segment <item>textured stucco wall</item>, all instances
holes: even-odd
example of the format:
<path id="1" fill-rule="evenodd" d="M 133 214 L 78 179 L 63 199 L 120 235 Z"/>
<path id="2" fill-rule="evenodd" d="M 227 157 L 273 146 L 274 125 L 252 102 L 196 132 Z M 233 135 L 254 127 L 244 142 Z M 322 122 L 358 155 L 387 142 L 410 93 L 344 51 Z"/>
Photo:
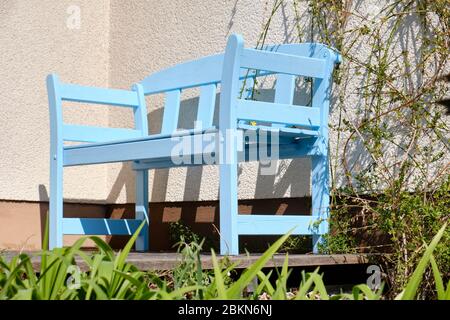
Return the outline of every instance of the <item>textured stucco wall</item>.
<path id="1" fill-rule="evenodd" d="M 242 0 L 204 1 L 200 0 L 186 1 L 134 1 L 130 2 L 111 0 L 110 79 L 111 86 L 126 88 L 132 83 L 142 80 L 146 75 L 177 63 L 224 51 L 228 36 L 232 33 L 239 33 L 243 35 L 247 47 L 254 47 L 272 7 L 272 3 L 266 1 Z M 309 194 L 310 165 L 308 160 L 297 159 L 293 161 L 282 161 L 278 167 L 278 174 L 274 176 L 260 176 L 258 163 L 241 164 L 239 183 L 239 198 L 276 198 L 286 196 L 304 196 Z M 181 168 L 166 170 L 157 170 L 150 174 L 150 201 L 181 201 L 218 199 L 218 166 L 205 166 L 192 168 Z M 133 175 L 128 166 L 114 165 L 108 173 L 108 190 L 112 190 L 108 201 L 133 202 Z M 283 18 L 292 17 L 293 13 L 288 9 L 276 15 L 267 42 L 280 43 L 286 42 L 293 36 L 291 31 L 287 31 Z M 161 104 L 161 97 L 151 97 L 147 99 L 151 132 L 159 132 L 162 113 Z M 110 123 L 116 126 L 131 125 L 129 116 L 119 112 L 110 113 Z M 185 128 L 192 124 L 192 111 L 183 110 L 183 104 L 181 112 L 185 112 Z M 188 101 L 195 93 L 187 91 L 181 98 Z"/>
<path id="2" fill-rule="evenodd" d="M 227 37 L 232 33 L 242 34 L 248 47 L 254 47 L 272 8 L 273 1 L 260 0 L 182 1 L 135 0 L 131 1 L 114 0 L 80 1 L 71 0 L 43 1 L 10 0 L 0 2 L 0 145 L 1 149 L 0 168 L 0 200 L 47 200 L 49 167 L 48 162 L 49 140 L 48 108 L 44 77 L 51 72 L 57 72 L 63 80 L 76 83 L 126 89 L 151 73 L 180 62 L 224 51 Z M 121 203 L 134 201 L 134 176 L 128 165 L 117 164 L 66 169 L 65 198 L 71 201 L 104 201 Z M 279 162 L 276 176 L 261 176 L 258 163 L 241 164 L 239 183 L 240 199 L 259 198 L 300 197 L 309 194 L 310 166 L 308 159 Z M 160 170 L 150 174 L 150 201 L 173 201 L 216 200 L 218 193 L 218 168 L 214 166 Z M 127 127 L 132 126 L 132 116 L 130 111 L 94 106 L 84 108 L 68 107 L 64 116 L 77 123 Z M 273 18 L 266 43 L 282 43 L 296 41 L 297 31 L 292 22 L 295 18 L 292 5 L 282 6 Z M 151 133 L 159 133 L 162 114 L 162 96 L 147 98 Z M 359 117 L 354 111 L 363 103 L 357 91 L 359 80 L 355 77 L 349 87 L 344 109 L 349 111 L 348 118 Z M 181 126 L 187 128 L 193 124 L 192 98 L 199 92 L 188 91 L 183 94 L 182 119 Z M 353 3 L 360 16 L 375 16 L 385 1 L 366 0 Z M 398 48 L 414 54 L 414 27 L 399 35 Z M 66 24 L 68 16 L 67 8 L 72 5 L 80 6 L 81 24 L 80 29 L 69 29 Z M 371 47 L 363 41 L 353 49 L 361 56 L 368 56 Z M 309 25 L 309 16 L 304 5 L 299 5 L 301 25 Z M 340 116 L 332 105 L 330 122 L 335 125 Z M 337 150 L 336 134 L 331 131 L 330 142 L 332 150 Z M 357 16 L 350 16 L 349 26 L 358 26 L 361 22 Z M 356 164 L 363 163 L 364 158 L 354 157 Z M 336 181 L 344 175 L 340 172 L 336 172 Z M 395 154 L 386 153 L 392 159 L 396 158 Z"/>
<path id="3" fill-rule="evenodd" d="M 1 0 L 0 5 L 0 149 L 0 199 L 25 200 L 47 200 L 49 172 L 49 117 L 45 79 L 48 73 L 56 72 L 63 81 L 100 86 L 107 86 L 109 73 L 109 1 L 13 0 Z M 105 186 L 107 175 L 106 166 L 71 168 L 65 171 L 65 196 L 71 200 L 101 200 L 105 198 Z M 65 108 L 64 117 L 78 123 L 108 125 L 108 109 L 89 106 L 81 109 L 73 104 Z M 81 19 L 80 29 L 71 29 L 67 27 L 67 19 L 71 17 L 71 12 L 66 10 L 72 5 L 80 7 Z"/>
<path id="4" fill-rule="evenodd" d="M 210 1 L 199 0 L 147 1 L 136 1 L 130 2 L 111 0 L 110 81 L 111 86 L 125 87 L 144 78 L 151 73 L 184 61 L 223 51 L 230 33 L 242 33 L 247 47 L 255 46 L 271 13 L 275 1 L 259 0 L 232 0 Z M 263 176 L 257 163 L 240 164 L 239 193 L 240 199 L 294 197 L 309 195 L 310 175 L 310 162 L 304 158 L 290 161 L 280 161 L 275 175 Z M 349 132 L 335 130 L 343 118 L 353 124 L 360 123 L 363 111 L 367 106 L 360 89 L 364 84 L 364 76 L 347 60 L 345 66 L 353 66 L 342 81 L 346 84 L 334 89 L 330 111 L 330 150 L 334 181 L 338 186 L 346 183 L 346 177 L 342 163 L 342 144 L 349 136 Z M 150 177 L 150 200 L 155 201 L 217 200 L 218 190 L 218 166 L 205 166 L 204 167 L 157 170 Z M 273 17 L 265 43 L 291 43 L 299 41 L 299 32 L 302 41 L 317 41 L 319 29 L 310 29 L 313 18 L 307 1 L 297 1 L 297 14 L 291 1 L 284 1 Z M 399 56 L 406 51 L 411 70 L 418 66 L 421 54 L 419 35 L 422 31 L 418 16 L 411 15 L 393 35 L 392 55 Z M 377 20 L 386 6 L 395 2 L 391 0 L 365 0 L 351 2 L 346 22 L 346 30 L 355 30 L 372 20 Z M 134 185 L 128 166 L 117 165 L 109 169 L 107 189 L 112 191 L 108 201 L 132 202 Z M 351 48 L 350 54 L 368 63 L 373 49 L 369 37 L 347 33 L 344 43 Z M 358 175 L 371 159 L 362 142 L 351 143 L 345 160 L 352 169 L 352 174 Z M 161 96 L 147 99 L 151 132 L 159 132 L 162 113 L 162 101 Z M 182 118 L 179 125 L 185 128 L 192 128 L 195 111 L 192 98 L 196 93 L 187 91 L 183 96 L 185 104 L 181 109 Z M 383 161 L 390 166 L 409 155 L 392 143 L 383 147 Z M 443 146 L 438 146 L 445 152 L 441 160 L 427 166 L 427 178 L 430 182 L 434 179 L 436 170 L 442 169 L 449 160 L 450 155 Z M 407 92 L 418 86 L 421 76 L 417 73 L 412 76 L 415 80 L 408 84 L 408 79 L 398 79 Z M 122 113 L 110 113 L 110 123 L 117 125 L 130 124 Z M 404 139 L 404 133 L 400 128 L 389 127 L 398 143 Z M 389 37 L 391 24 L 383 25 L 382 37 Z M 337 98 L 342 88 L 345 97 L 337 104 Z M 427 14 L 427 23 L 435 23 L 435 17 Z M 387 186 L 380 180 L 375 187 L 382 189 Z M 422 138 L 419 144 L 423 146 L 430 142 Z M 271 88 L 270 80 L 264 88 Z M 299 31 L 295 20 L 299 20 Z M 450 70 L 448 63 L 445 70 Z M 301 98 L 296 102 L 301 104 Z"/>
<path id="5" fill-rule="evenodd" d="M 12 0 L 0 2 L 0 92 L 1 110 L 0 145 L 3 151 L 0 163 L 0 199 L 7 200 L 47 201 L 49 168 L 48 162 L 49 138 L 48 108 L 45 78 L 48 73 L 57 72 L 63 81 L 90 85 L 129 88 L 132 83 L 140 80 L 150 73 L 179 62 L 223 51 L 228 35 L 234 32 L 242 33 L 248 46 L 253 46 L 261 30 L 261 26 L 270 9 L 261 0 L 256 6 L 254 1 L 107 1 L 39 1 Z M 132 202 L 134 198 L 134 176 L 126 164 L 81 167 L 65 169 L 65 198 L 70 201 L 87 201 Z M 161 170 L 151 174 L 151 201 L 204 200 L 216 199 L 218 194 L 217 167 L 189 168 L 191 169 Z M 258 164 L 244 164 L 240 179 L 241 198 L 272 198 L 291 194 L 301 196 L 308 193 L 309 175 L 307 162 L 301 160 L 279 167 L 288 174 L 272 177 L 258 177 Z M 63 116 L 66 120 L 77 123 L 126 127 L 132 125 L 132 115 L 113 108 L 68 105 Z M 159 132 L 162 112 L 160 98 L 148 99 L 151 132 Z M 79 6 L 81 21 L 80 29 L 67 28 L 68 8 L 73 5 Z M 286 40 L 280 15 L 272 36 L 269 41 L 277 42 Z M 196 92 L 186 92 L 183 99 L 190 99 Z M 185 118 L 190 118 L 188 111 Z"/>

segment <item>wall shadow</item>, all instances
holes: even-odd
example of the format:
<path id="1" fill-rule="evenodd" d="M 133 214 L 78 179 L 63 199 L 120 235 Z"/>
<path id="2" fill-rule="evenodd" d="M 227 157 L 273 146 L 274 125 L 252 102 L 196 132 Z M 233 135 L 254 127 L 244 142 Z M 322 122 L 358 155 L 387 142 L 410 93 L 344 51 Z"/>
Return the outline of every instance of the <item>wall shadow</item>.
<path id="1" fill-rule="evenodd" d="M 202 166 L 188 167 L 184 181 L 183 203 L 175 202 L 173 206 L 165 202 L 169 186 L 169 169 L 156 169 L 150 178 L 151 192 L 149 196 L 150 203 L 150 242 L 156 241 L 155 235 L 162 238 L 161 230 L 166 230 L 169 223 L 181 220 L 199 234 L 216 234 L 219 226 L 218 201 L 201 201 L 202 207 L 194 203 L 200 199 L 201 185 L 204 171 Z M 256 185 L 254 199 L 271 199 L 269 203 L 277 203 L 276 198 L 283 198 L 290 189 L 291 197 L 305 196 L 309 193 L 310 177 L 310 164 L 308 159 L 295 159 L 290 161 L 280 161 L 277 170 L 271 175 L 262 175 L 261 170 L 261 163 L 258 168 L 258 173 L 254 179 Z M 121 190 L 125 188 L 127 203 L 134 204 L 134 174 L 130 164 L 123 164 L 108 196 L 108 201 L 113 203 L 117 200 Z M 177 128 L 192 129 L 197 116 L 198 96 L 182 100 L 180 107 L 180 114 Z M 258 89 L 256 99 L 260 101 L 273 102 L 276 83 L 269 79 L 261 78 L 259 84 L 263 88 Z M 150 111 L 148 115 L 150 134 L 159 133 L 164 113 L 164 108 L 159 108 Z M 307 83 L 299 82 L 294 97 L 294 105 L 308 105 L 310 101 L 310 88 Z M 123 217 L 133 217 L 134 207 L 127 205 L 117 205 L 113 211 L 109 210 L 107 214 L 118 218 Z M 267 205 L 263 208 L 256 206 L 249 213 L 280 213 L 279 205 Z M 220 96 L 218 92 L 216 100 L 213 124 L 218 126 L 219 102 Z M 239 176 L 245 173 L 245 168 L 240 164 L 239 169 Z M 302 212 L 309 212 L 308 206 L 303 206 Z M 252 200 L 243 200 L 239 202 L 241 207 L 245 203 Z M 117 237 L 112 237 L 112 242 Z M 161 248 L 165 246 L 156 246 Z"/>

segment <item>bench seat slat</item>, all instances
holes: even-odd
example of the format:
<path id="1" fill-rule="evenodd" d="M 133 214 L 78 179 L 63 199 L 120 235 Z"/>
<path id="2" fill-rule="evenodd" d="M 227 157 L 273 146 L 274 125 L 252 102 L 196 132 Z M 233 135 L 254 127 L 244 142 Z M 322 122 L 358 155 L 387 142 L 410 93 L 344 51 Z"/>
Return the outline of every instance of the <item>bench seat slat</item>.
<path id="1" fill-rule="evenodd" d="M 154 139 L 151 135 L 144 139 L 140 139 L 125 141 L 110 142 L 103 144 L 84 145 L 79 147 L 73 146 L 64 148 L 64 166 L 83 165 L 90 164 L 118 162 L 170 157 L 175 147 L 183 143 L 182 139 L 186 139 L 191 141 L 186 141 L 186 145 L 194 145 L 193 139 L 196 139 L 195 135 L 188 135 L 184 136 L 172 136 L 164 138 Z M 215 137 L 215 133 L 203 133 L 204 139 L 199 139 L 204 145 L 199 151 L 195 150 L 186 151 L 187 154 L 193 154 L 202 150 L 213 141 Z M 210 137 L 207 135 L 213 135 Z"/>
<path id="2" fill-rule="evenodd" d="M 279 152 L 278 159 L 289 159 L 303 157 L 308 157 L 320 155 L 323 155 L 323 151 L 318 147 L 313 146 L 319 143 L 317 139 L 306 139 L 301 143 L 297 143 L 293 142 L 286 144 L 279 145 Z M 179 165 L 173 163 L 171 157 L 168 156 L 164 158 L 156 157 L 147 159 L 140 161 L 134 163 L 133 168 L 137 170 L 158 169 L 162 168 L 185 167 L 204 165 L 211 164 L 206 162 L 202 157 L 203 163 L 197 163 L 193 161 L 189 164 L 184 163 Z M 255 159 L 249 159 L 250 149 L 256 146 L 244 145 L 242 149 L 246 151 L 238 152 L 238 161 L 241 162 L 255 161 Z M 256 155 L 258 162 L 260 159 L 260 153 L 256 151 Z M 257 145 L 256 148 L 258 148 L 262 145 Z M 269 144 L 267 148 L 271 148 Z"/>
<path id="3" fill-rule="evenodd" d="M 80 146 L 68 146 L 64 148 L 64 166 L 85 165 L 90 164 L 107 163 L 127 161 L 154 160 L 165 166 L 171 159 L 172 152 L 174 147 L 180 144 L 181 139 L 191 139 L 190 141 L 186 141 L 186 145 L 194 146 L 194 139 L 198 139 L 203 145 L 199 148 L 185 151 L 185 155 L 195 156 L 200 153 L 208 147 L 210 152 L 216 151 L 211 149 L 211 141 L 215 141 L 216 137 L 217 131 L 210 131 L 212 132 L 177 136 L 157 135 L 124 141 L 120 141 L 101 143 L 78 145 Z M 320 142 L 314 147 L 318 137 L 314 137 L 311 142 L 293 143 L 285 145 L 280 145 L 280 159 L 289 158 L 293 156 L 306 156 L 317 155 L 323 152 L 320 148 Z M 244 146 L 238 145 L 238 152 L 241 152 Z M 301 136 L 301 129 L 299 129 L 299 136 Z M 202 134 L 204 139 L 199 138 Z"/>
<path id="4" fill-rule="evenodd" d="M 113 141 L 110 139 L 104 142 L 99 142 L 86 144 L 70 146 L 65 146 L 64 149 L 66 150 L 73 149 L 88 148 L 96 146 L 115 145 L 115 144 L 136 142 L 152 140 L 166 139 L 167 138 L 199 134 L 207 132 L 215 132 L 217 128 L 213 127 L 206 129 L 200 129 L 180 130 L 170 133 L 162 133 L 156 134 L 137 137 L 138 138 L 122 139 Z"/>

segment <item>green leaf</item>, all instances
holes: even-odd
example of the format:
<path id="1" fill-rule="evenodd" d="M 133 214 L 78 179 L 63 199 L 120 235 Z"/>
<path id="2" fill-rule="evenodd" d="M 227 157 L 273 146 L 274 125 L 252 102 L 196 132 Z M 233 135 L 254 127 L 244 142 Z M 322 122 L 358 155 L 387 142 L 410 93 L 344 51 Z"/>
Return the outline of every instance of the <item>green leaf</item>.
<path id="1" fill-rule="evenodd" d="M 354 299 L 356 300 L 362 300 L 365 296 L 368 300 L 378 300 L 378 298 L 377 294 L 372 291 L 366 284 L 361 284 L 353 287 L 353 291 L 352 289 Z M 359 292 L 362 292 L 363 294 L 361 298 L 361 299 L 360 298 Z"/>
<path id="2" fill-rule="evenodd" d="M 281 274 L 278 275 L 278 279 L 276 281 L 276 290 L 272 298 L 275 300 L 282 300 L 286 299 L 287 287 L 287 280 L 290 274 L 290 272 L 288 272 L 288 258 L 289 260 L 288 254 L 286 254 L 282 269 Z"/>
<path id="3" fill-rule="evenodd" d="M 247 269 L 237 281 L 227 290 L 227 294 L 228 298 L 233 299 L 237 299 L 241 298 L 241 294 L 245 287 L 256 277 L 258 273 L 266 264 L 277 251 L 290 235 L 292 231 L 291 229 L 288 233 L 279 238 L 276 242 L 272 244 L 269 248 L 254 264 L 247 268 Z"/>
<path id="4" fill-rule="evenodd" d="M 436 287 L 438 300 L 445 300 L 445 290 L 443 280 L 436 262 L 433 255 L 432 256 L 431 254 L 430 259 L 431 264 Z"/>
<path id="5" fill-rule="evenodd" d="M 163 300 L 170 300 L 181 299 L 185 298 L 185 294 L 189 292 L 195 291 L 202 288 L 196 285 L 194 286 L 190 286 L 178 289 L 173 291 L 169 293 L 166 290 L 162 289 L 157 291 L 155 296 L 152 296 L 151 299 L 156 299 L 159 297 Z"/>
<path id="6" fill-rule="evenodd" d="M 266 275 L 261 271 L 259 271 L 257 275 L 260 281 L 260 283 L 257 288 L 255 293 L 259 295 L 264 290 L 271 296 L 273 295 L 275 290 L 271 284 L 269 280 L 273 272 L 273 270 L 272 270 Z"/>
<path id="7" fill-rule="evenodd" d="M 321 300 L 329 300 L 329 296 L 326 290 L 325 286 L 323 282 L 322 276 L 317 273 L 314 273 L 310 275 L 313 281 L 315 286 L 312 292 L 314 293 L 318 292 Z"/>
<path id="8" fill-rule="evenodd" d="M 222 272 L 219 267 L 216 256 L 213 249 L 211 249 L 212 257 L 211 257 L 213 264 L 215 279 L 215 285 L 217 290 L 218 298 L 222 300 L 226 300 L 227 298 L 227 292 L 225 288 L 224 280 L 222 274 Z"/>
<path id="9" fill-rule="evenodd" d="M 146 220 L 143 220 L 142 222 L 135 232 L 129 240 L 122 251 L 120 252 L 118 260 L 116 269 L 121 270 L 134 244 L 142 229 L 146 223 Z"/>
<path id="10" fill-rule="evenodd" d="M 100 250 L 108 257 L 110 261 L 114 261 L 115 256 L 114 251 L 109 245 L 108 243 L 107 243 L 102 239 L 96 236 L 90 236 L 89 239 L 93 241 Z"/>
<path id="11" fill-rule="evenodd" d="M 114 270 L 125 271 L 125 265 L 126 259 L 142 229 L 147 222 L 144 219 L 135 232 L 129 240 L 122 251 L 118 255 L 114 261 Z M 113 275 L 111 282 L 111 285 L 109 291 L 110 296 L 113 296 L 118 289 L 120 285 L 121 278 Z"/>
<path id="12" fill-rule="evenodd" d="M 421 259 L 413 274 L 409 280 L 405 288 L 404 292 L 402 292 L 401 297 L 402 300 L 411 300 L 415 298 L 417 290 L 422 279 L 424 273 L 426 269 L 431 258 L 432 253 L 442 237 L 447 226 L 445 223 L 444 225 L 438 232 L 432 240 Z"/>
<path id="13" fill-rule="evenodd" d="M 18 256 L 17 256 L 12 259 L 10 265 L 11 272 L 9 274 L 7 280 L 4 285 L 2 289 L 1 291 L 0 289 L 0 300 L 3 300 L 7 298 L 7 295 L 10 289 L 10 288 L 14 287 L 14 283 L 17 282 L 22 283 L 21 276 L 22 269 L 25 264 L 29 261 L 29 257 L 27 255 L 23 254 Z"/>
<path id="14" fill-rule="evenodd" d="M 317 273 L 319 269 L 318 267 L 314 272 L 307 275 L 303 272 L 302 275 L 305 279 L 303 279 L 295 298 L 295 300 L 304 300 L 308 299 L 307 294 L 314 282 L 314 277 L 313 279 L 312 275 Z"/>
<path id="15" fill-rule="evenodd" d="M 32 299 L 33 291 L 35 289 L 30 288 L 28 289 L 22 289 L 18 290 L 18 292 L 10 299 L 13 300 L 30 300 Z"/>
<path id="16" fill-rule="evenodd" d="M 450 300 L 450 279 L 449 282 L 447 284 L 447 288 L 446 293 L 444 299 L 445 300 Z"/>

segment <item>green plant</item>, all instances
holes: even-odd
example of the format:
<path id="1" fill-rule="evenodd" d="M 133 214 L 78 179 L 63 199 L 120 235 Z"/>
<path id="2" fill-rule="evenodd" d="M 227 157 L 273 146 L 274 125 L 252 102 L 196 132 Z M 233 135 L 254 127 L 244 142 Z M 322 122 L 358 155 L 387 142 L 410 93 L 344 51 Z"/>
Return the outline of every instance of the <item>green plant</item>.
<path id="1" fill-rule="evenodd" d="M 435 281 L 436 288 L 438 299 L 446 300 L 450 299 L 450 279 L 446 291 L 444 288 L 442 278 L 436 263 L 433 256 L 433 252 L 437 246 L 439 242 L 443 236 L 447 226 L 448 225 L 444 224 L 435 236 L 426 250 L 419 262 L 408 282 L 405 288 L 396 298 L 406 300 L 411 300 L 415 298 L 420 284 L 424 276 L 427 266 L 431 263 Z"/>
<path id="2" fill-rule="evenodd" d="M 208 237 L 203 237 L 199 234 L 195 232 L 188 226 L 181 221 L 176 221 L 178 222 L 173 222 L 169 223 L 169 232 L 170 238 L 175 247 L 179 247 L 180 243 L 202 243 L 201 249 L 209 251 L 212 248 L 218 248 L 218 243 L 210 238 Z"/>
<path id="3" fill-rule="evenodd" d="M 345 293 L 334 295 L 328 294 L 322 278 L 317 269 L 311 273 L 302 272 L 302 280 L 298 289 L 288 295 L 289 290 L 287 282 L 291 272 L 288 268 L 288 254 L 286 257 L 274 285 L 270 281 L 273 270 L 265 274 L 263 269 L 272 256 L 277 252 L 289 235 L 284 235 L 279 239 L 234 281 L 228 276 L 237 266 L 218 259 L 212 249 L 213 272 L 203 272 L 199 258 L 200 249 L 198 244 L 182 244 L 180 252 L 184 257 L 176 272 L 176 279 L 172 285 L 165 279 L 154 273 L 145 273 L 125 261 L 143 225 L 143 223 L 126 245 L 123 250 L 116 254 L 107 243 L 97 237 L 83 237 L 70 247 L 41 252 L 42 258 L 40 272 L 35 274 L 29 255 L 20 254 L 7 262 L 0 256 L 0 299 L 75 299 L 79 300 L 100 299 L 258 299 L 264 294 L 272 299 L 381 299 L 382 287 L 374 292 L 365 284 L 355 286 L 351 294 Z M 447 226 L 445 223 L 430 243 L 403 292 L 398 295 L 398 299 L 414 299 L 429 263 L 432 269 L 435 280 L 438 299 L 450 300 L 450 280 L 446 289 L 433 253 L 443 236 Z M 86 239 L 93 239 L 98 251 L 91 254 L 79 250 Z M 87 272 L 76 269 L 75 255 L 79 257 L 86 263 Z M 247 287 L 255 278 L 259 278 L 259 284 L 251 295 L 247 295 Z M 79 270 L 74 273 L 71 269 Z"/>
<path id="4" fill-rule="evenodd" d="M 181 235 L 181 240 L 178 244 L 178 253 L 180 254 L 181 260 L 179 264 L 172 272 L 174 287 L 176 289 L 180 289 L 184 287 L 197 285 L 198 287 L 193 294 L 191 298 L 204 299 L 202 288 L 209 285 L 212 280 L 211 272 L 205 271 L 202 268 L 200 255 L 204 241 L 203 239 L 200 243 L 194 242 L 196 241 L 187 243 Z"/>

